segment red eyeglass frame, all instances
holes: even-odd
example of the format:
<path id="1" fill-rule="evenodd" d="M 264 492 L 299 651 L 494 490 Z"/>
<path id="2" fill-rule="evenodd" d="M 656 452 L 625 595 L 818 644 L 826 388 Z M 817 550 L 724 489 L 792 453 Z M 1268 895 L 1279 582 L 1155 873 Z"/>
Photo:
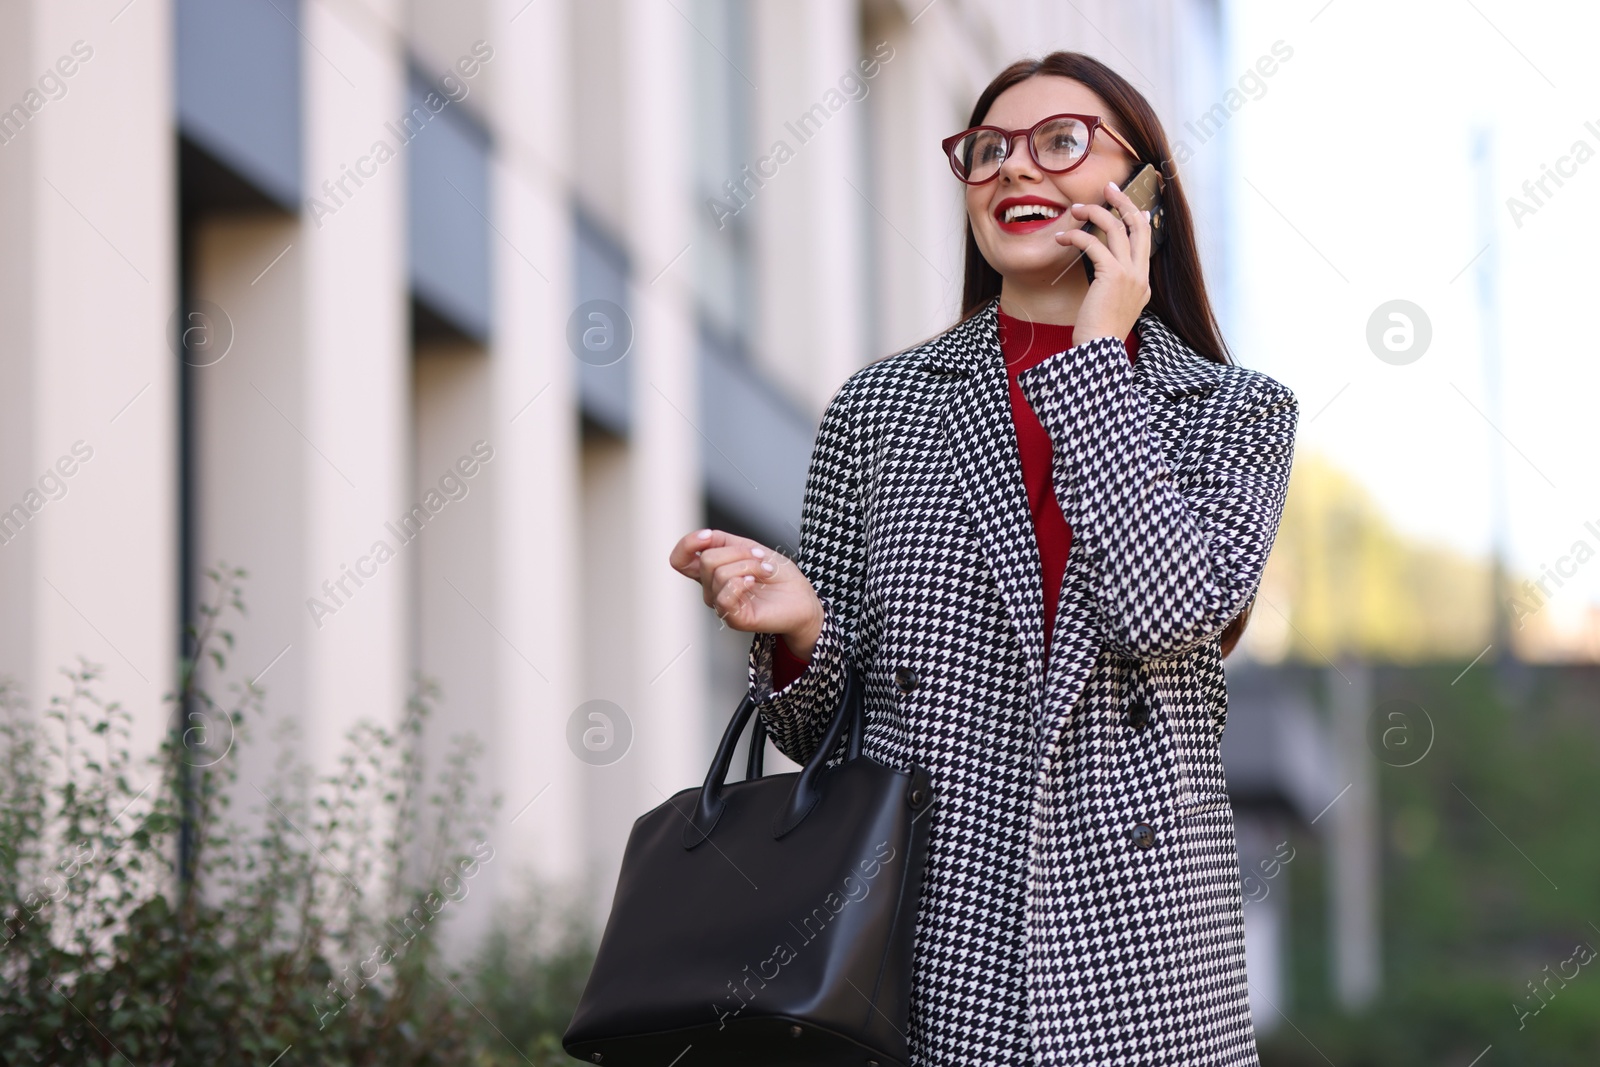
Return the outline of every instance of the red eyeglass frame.
<path id="1" fill-rule="evenodd" d="M 1070 113 L 1059 113 L 1044 117 L 1029 128 L 1010 130 L 987 124 L 969 128 L 942 140 L 941 146 L 952 171 L 959 180 L 968 185 L 982 185 L 996 179 L 1006 160 L 1010 157 L 1012 144 L 1018 135 L 1026 134 L 1029 156 L 1041 170 L 1053 174 L 1066 173 L 1082 165 L 1092 151 L 1095 132 L 1102 128 L 1137 161 L 1140 154 L 1127 140 L 1099 116 Z M 1064 168 L 1055 169 L 1044 166 L 1038 158 L 1033 138 L 1038 129 L 1048 123 L 1061 118 L 1075 119 L 1084 123 L 1088 131 L 1083 154 L 1077 161 Z M 1004 137 L 1005 153 L 994 173 L 983 179 L 974 181 L 962 176 L 953 148 L 964 138 L 980 130 L 991 130 Z"/>

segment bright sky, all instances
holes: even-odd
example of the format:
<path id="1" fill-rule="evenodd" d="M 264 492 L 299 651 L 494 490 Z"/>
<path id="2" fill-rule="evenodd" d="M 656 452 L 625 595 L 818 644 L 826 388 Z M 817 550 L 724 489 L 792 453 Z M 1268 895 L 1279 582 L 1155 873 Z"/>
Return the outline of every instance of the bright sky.
<path id="1" fill-rule="evenodd" d="M 1600 347 L 1590 315 L 1600 306 L 1600 63 L 1600 4 L 1481 0 L 1225 0 L 1232 32 L 1223 72 L 1235 80 L 1281 38 L 1294 52 L 1228 121 L 1237 167 L 1230 188 L 1234 303 L 1226 327 L 1240 361 L 1289 384 L 1301 401 L 1299 448 L 1323 451 L 1367 485 L 1400 529 L 1481 553 L 1491 544 L 1495 447 L 1503 454 L 1512 566 L 1535 574 L 1582 540 L 1600 551 L 1600 478 L 1596 474 Z M 1365 339 L 1376 308 L 1397 298 L 1413 302 L 1431 321 L 1432 343 L 1416 361 L 1398 365 L 1377 358 Z M 1582 565 L 1551 602 L 1570 608 L 1600 596 L 1600 557 Z M 1521 188 L 1558 164 L 1571 175 L 1546 184 L 1537 206 Z M 1482 128 L 1491 146 L 1481 189 L 1473 160 L 1474 131 Z M 1480 300 L 1480 267 L 1498 295 L 1491 305 Z M 1490 359 L 1498 339 L 1501 386 L 1491 389 Z M 1535 210 L 1515 220 L 1506 203 L 1514 195 Z"/>

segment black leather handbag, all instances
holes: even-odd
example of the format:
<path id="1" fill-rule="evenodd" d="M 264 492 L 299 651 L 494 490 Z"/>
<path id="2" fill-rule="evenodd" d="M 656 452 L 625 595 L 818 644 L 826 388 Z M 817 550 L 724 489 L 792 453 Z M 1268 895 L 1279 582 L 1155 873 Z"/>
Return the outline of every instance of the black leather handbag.
<path id="1" fill-rule="evenodd" d="M 756 704 L 748 694 L 732 716 L 703 785 L 679 792 L 635 821 L 622 860 L 617 888 L 595 962 L 562 1044 L 572 1057 L 610 1067 L 761 1067 L 850 1064 L 859 1067 L 905 1067 L 914 939 L 930 821 L 921 817 L 933 803 L 931 778 L 920 766 L 901 771 L 862 755 L 863 684 L 849 661 L 837 709 L 817 750 L 800 772 L 762 776 L 765 725 L 757 713 L 745 780 L 725 783 L 733 753 Z M 846 759 L 827 763 L 848 730 Z"/>

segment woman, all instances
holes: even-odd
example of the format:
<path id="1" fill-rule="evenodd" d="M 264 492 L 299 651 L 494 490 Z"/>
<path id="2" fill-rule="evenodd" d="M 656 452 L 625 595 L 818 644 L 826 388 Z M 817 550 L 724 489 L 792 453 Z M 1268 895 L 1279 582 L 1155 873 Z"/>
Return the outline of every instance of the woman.
<path id="1" fill-rule="evenodd" d="M 1280 519 L 1291 465 L 1298 401 L 1283 384 L 1231 363 L 1208 302 L 1184 194 L 1155 112 L 1128 82 L 1089 56 L 1059 52 L 1008 66 L 977 99 L 969 124 L 1003 131 L 949 139 L 950 164 L 964 185 L 968 220 L 963 318 L 941 335 L 853 372 L 826 408 L 810 465 L 797 565 L 752 540 L 709 529 L 684 535 L 671 557 L 730 626 L 751 633 L 750 686 L 777 748 L 799 762 L 811 755 L 837 702 L 847 655 L 866 679 L 865 754 L 896 767 L 917 763 L 931 771 L 937 798 L 918 924 L 909 1038 L 917 1064 L 1256 1064 L 1244 960 L 1240 873 L 1219 745 L 1227 708 L 1222 659 L 1241 633 Z M 1164 243 L 1152 256 L 1152 225 L 1117 187 L 1146 162 L 1161 169 Z"/>

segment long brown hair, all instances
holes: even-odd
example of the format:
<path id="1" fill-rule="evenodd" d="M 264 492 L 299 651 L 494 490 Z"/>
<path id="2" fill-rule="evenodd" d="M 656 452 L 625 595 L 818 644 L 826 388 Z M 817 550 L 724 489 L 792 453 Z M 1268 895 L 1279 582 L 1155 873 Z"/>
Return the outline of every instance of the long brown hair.
<path id="1" fill-rule="evenodd" d="M 1039 59 L 1020 59 L 1001 71 L 978 96 L 967 126 L 982 124 L 995 100 L 1004 90 L 1037 74 L 1066 77 L 1085 85 L 1103 100 L 1112 112 L 1106 116 L 1137 150 L 1140 161 L 1156 164 L 1163 178 L 1161 196 L 1166 234 L 1162 248 L 1150 258 L 1150 310 L 1197 354 L 1218 364 L 1233 364 L 1206 289 L 1190 208 L 1162 124 L 1146 98 L 1126 79 L 1095 58 L 1078 52 L 1054 51 Z M 1002 275 L 981 255 L 969 217 L 965 228 L 964 281 L 960 321 L 970 318 L 1001 292 Z M 1229 623 L 1221 635 L 1221 655 L 1228 656 L 1246 627 L 1255 601 L 1253 594 L 1240 614 Z"/>

